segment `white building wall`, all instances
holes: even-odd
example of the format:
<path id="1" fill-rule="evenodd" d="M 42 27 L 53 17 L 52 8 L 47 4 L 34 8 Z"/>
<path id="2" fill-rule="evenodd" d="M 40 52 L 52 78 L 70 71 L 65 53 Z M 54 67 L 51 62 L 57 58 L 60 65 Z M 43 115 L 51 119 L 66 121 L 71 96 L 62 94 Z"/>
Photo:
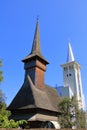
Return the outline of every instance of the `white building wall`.
<path id="1" fill-rule="evenodd" d="M 70 86 L 69 87 L 72 92 L 69 91 L 69 93 L 72 93 L 77 97 L 79 109 L 83 109 L 84 111 L 85 107 L 84 99 L 83 96 L 84 98 L 82 88 L 81 76 L 80 71 L 80 66 L 77 62 L 73 61 L 62 65 L 63 71 L 63 77 L 64 87 Z M 69 95 L 68 93 L 67 95 Z"/>

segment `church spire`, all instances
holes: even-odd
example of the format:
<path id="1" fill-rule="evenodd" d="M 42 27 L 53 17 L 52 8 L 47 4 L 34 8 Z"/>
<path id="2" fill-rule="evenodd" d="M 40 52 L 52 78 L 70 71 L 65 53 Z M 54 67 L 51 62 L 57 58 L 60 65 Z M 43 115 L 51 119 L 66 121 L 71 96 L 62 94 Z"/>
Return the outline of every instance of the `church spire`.
<path id="1" fill-rule="evenodd" d="M 67 58 L 67 62 L 71 62 L 74 61 L 74 57 L 72 49 L 70 42 L 69 41 L 68 48 L 68 53 Z"/>
<path id="2" fill-rule="evenodd" d="M 38 19 L 37 17 L 36 27 L 34 36 L 33 43 L 32 47 L 31 54 L 40 54 L 40 37 L 39 30 Z"/>
<path id="3" fill-rule="evenodd" d="M 46 64 L 48 64 L 48 60 L 47 62 L 44 57 L 42 55 L 40 49 L 40 37 L 39 32 L 38 19 L 37 19 L 35 31 L 33 42 L 31 52 L 27 57 L 24 58 L 26 59 L 21 60 L 24 62 L 25 76 L 25 80 L 27 77 L 27 75 L 29 75 L 32 81 L 36 88 L 40 89 L 41 90 L 45 89 L 44 88 L 44 74 L 46 70 Z"/>
<path id="4" fill-rule="evenodd" d="M 40 45 L 40 37 L 39 30 L 38 17 L 37 19 L 36 26 L 34 36 L 33 42 L 32 46 L 31 53 L 22 60 L 24 62 L 26 62 L 33 59 L 33 58 L 37 57 L 41 60 L 46 64 L 48 64 L 48 60 L 47 62 L 46 60 L 43 56 L 41 52 Z"/>

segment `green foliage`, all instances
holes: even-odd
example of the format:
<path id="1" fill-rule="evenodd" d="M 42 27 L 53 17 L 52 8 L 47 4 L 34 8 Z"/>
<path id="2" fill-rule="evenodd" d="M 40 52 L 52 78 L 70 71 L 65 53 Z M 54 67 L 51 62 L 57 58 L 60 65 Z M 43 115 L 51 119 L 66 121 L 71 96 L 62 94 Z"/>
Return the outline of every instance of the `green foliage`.
<path id="1" fill-rule="evenodd" d="M 2 82 L 3 78 L 2 73 L 3 73 L 0 69 L 0 82 Z M 2 61 L 0 59 L 0 68 L 2 65 Z"/>
<path id="2" fill-rule="evenodd" d="M 76 123 L 78 128 L 85 128 L 86 124 L 86 112 L 82 111 L 79 111 L 76 117 L 77 117 Z"/>
<path id="3" fill-rule="evenodd" d="M 75 97 L 72 97 L 72 99 L 65 97 L 63 99 L 62 97 L 58 105 L 58 110 L 62 111 L 61 112 L 61 115 L 58 116 L 58 121 L 62 129 L 63 128 L 73 128 L 71 127 L 76 126 L 78 128 L 85 128 L 86 123 L 86 119 L 85 112 L 78 109 L 78 103 Z"/>
<path id="4" fill-rule="evenodd" d="M 6 109 L 6 104 L 4 102 L 0 102 L 0 128 L 9 128 L 10 122 L 8 119 L 8 118 L 10 115 L 11 114 L 9 110 L 8 112 Z"/>
<path id="5" fill-rule="evenodd" d="M 75 109 L 75 113 L 76 121 L 74 123 L 75 126 L 76 124 L 77 128 L 85 128 L 86 124 L 86 112 L 82 110 L 79 110 L 78 105 L 78 101 L 77 101 L 75 96 L 73 97 L 72 97 L 71 101 L 72 107 L 73 105 Z"/>
<path id="6" fill-rule="evenodd" d="M 15 121 L 13 119 L 9 120 L 9 116 L 11 115 L 11 112 L 7 110 L 6 109 L 6 104 L 4 103 L 2 103 L 2 108 L 0 110 L 0 128 L 16 128 L 20 125 L 27 124 L 27 121 L 23 120 Z"/>
<path id="7" fill-rule="evenodd" d="M 15 121 L 13 119 L 9 120 L 9 116 L 11 115 L 11 112 L 7 110 L 6 111 L 6 106 L 5 102 L 0 102 L 0 128 L 16 128 L 20 125 L 27 124 L 27 121 L 23 120 Z"/>
<path id="8" fill-rule="evenodd" d="M 58 105 L 58 109 L 61 111 L 61 115 L 58 116 L 58 120 L 61 127 L 62 128 L 72 128 L 71 116 L 70 109 L 69 109 L 71 105 L 71 102 L 69 98 L 61 98 L 61 99 Z"/>

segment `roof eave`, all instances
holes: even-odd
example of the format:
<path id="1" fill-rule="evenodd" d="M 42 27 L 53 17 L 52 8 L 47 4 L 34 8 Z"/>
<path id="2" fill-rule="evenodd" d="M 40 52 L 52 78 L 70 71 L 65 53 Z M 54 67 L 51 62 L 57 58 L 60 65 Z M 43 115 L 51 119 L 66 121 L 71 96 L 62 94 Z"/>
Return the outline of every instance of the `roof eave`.
<path id="1" fill-rule="evenodd" d="M 46 64 L 48 64 L 50 63 L 46 60 L 45 60 L 43 56 L 36 54 L 33 54 L 29 55 L 21 61 L 23 62 L 27 62 L 32 60 L 36 58 L 42 61 Z"/>

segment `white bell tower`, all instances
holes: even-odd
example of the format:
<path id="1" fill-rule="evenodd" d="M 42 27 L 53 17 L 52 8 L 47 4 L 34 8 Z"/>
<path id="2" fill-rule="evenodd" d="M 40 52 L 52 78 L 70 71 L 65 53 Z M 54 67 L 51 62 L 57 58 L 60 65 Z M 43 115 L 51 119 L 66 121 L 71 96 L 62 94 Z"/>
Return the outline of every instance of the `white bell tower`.
<path id="1" fill-rule="evenodd" d="M 85 105 L 84 96 L 82 88 L 82 84 L 81 77 L 80 68 L 81 68 L 79 64 L 75 61 L 71 45 L 69 42 L 68 49 L 67 62 L 66 63 L 61 65 L 63 69 L 63 77 L 64 87 L 69 87 L 71 90 L 74 96 L 75 95 L 77 97 L 79 109 L 85 110 Z"/>

